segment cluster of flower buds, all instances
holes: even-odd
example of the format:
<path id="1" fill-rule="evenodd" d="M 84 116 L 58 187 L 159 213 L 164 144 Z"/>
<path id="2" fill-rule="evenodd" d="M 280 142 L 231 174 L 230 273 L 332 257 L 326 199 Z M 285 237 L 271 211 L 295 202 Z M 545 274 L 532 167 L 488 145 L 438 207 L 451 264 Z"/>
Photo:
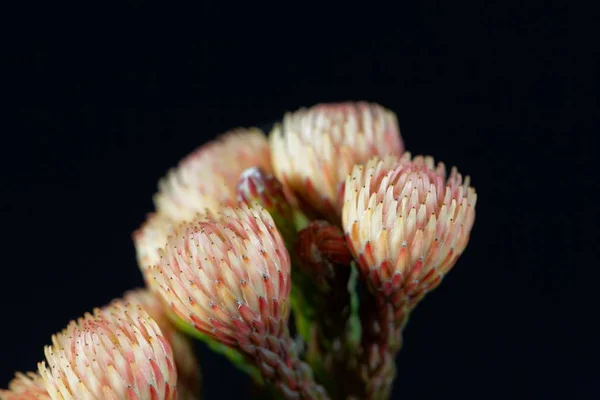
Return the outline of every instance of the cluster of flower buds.
<path id="1" fill-rule="evenodd" d="M 133 235 L 138 263 L 147 287 L 129 292 L 123 298 L 70 323 L 64 331 L 54 336 L 36 373 L 17 374 L 7 390 L 0 390 L 0 399 L 86 399 L 193 400 L 201 398 L 201 374 L 189 336 L 201 339 L 251 375 L 267 394 L 288 399 L 388 399 L 395 376 L 395 358 L 402 345 L 402 333 L 409 316 L 424 296 L 438 285 L 465 250 L 474 221 L 477 196 L 469 181 L 453 167 L 448 176 L 444 163 L 435 164 L 432 158 L 406 154 L 395 114 L 375 103 L 321 104 L 286 114 L 267 137 L 257 128 L 235 129 L 198 148 L 161 179 L 154 200 L 156 209 Z M 296 324 L 288 326 L 292 313 Z"/>

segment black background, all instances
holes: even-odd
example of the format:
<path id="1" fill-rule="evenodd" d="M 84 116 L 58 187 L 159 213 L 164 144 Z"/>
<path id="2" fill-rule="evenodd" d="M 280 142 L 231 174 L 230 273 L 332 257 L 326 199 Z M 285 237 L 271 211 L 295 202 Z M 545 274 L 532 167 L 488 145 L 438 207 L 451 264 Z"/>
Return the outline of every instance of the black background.
<path id="1" fill-rule="evenodd" d="M 270 5 L 223 3 L 176 6 L 139 1 L 113 6 L 37 5 L 21 9 L 4 57 L 17 68 L 4 76 L 10 89 L 7 120 L 17 117 L 15 127 L 7 126 L 2 145 L 2 185 L 0 203 L 2 230 L 2 332 L 0 386 L 6 386 L 14 370 L 34 370 L 51 335 L 82 314 L 143 283 L 137 269 L 131 235 L 151 210 L 157 179 L 197 146 L 232 127 L 270 124 L 286 111 L 328 101 L 363 100 L 379 102 L 397 113 L 406 146 L 413 154 L 428 153 L 470 175 L 478 193 L 477 218 L 469 247 L 445 282 L 418 308 L 407 329 L 393 398 L 434 398 L 442 396 L 469 398 L 598 398 L 600 392 L 595 321 L 598 316 L 594 287 L 597 265 L 597 208 L 591 197 L 598 180 L 595 171 L 597 136 L 587 123 L 597 117 L 596 65 L 587 60 L 597 53 L 586 11 L 551 3 L 507 5 L 496 1 L 461 7 L 451 2 L 428 2 L 397 9 L 386 3 L 338 4 L 281 3 Z M 200 347 L 208 399 L 239 397 L 246 391 L 244 378 L 224 361 Z"/>

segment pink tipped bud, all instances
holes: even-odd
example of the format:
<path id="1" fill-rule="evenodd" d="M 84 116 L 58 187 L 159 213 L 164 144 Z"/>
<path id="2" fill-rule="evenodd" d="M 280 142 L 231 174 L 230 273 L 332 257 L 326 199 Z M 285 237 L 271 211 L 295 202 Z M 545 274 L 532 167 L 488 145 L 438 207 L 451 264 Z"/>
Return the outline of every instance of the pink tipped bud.
<path id="1" fill-rule="evenodd" d="M 48 365 L 44 362 L 39 363 L 39 372 L 52 399 L 71 399 L 75 398 L 117 400 L 127 399 L 144 400 L 148 399 L 169 400 L 177 398 L 176 388 L 177 378 L 171 347 L 156 324 L 140 306 L 121 302 L 114 302 L 111 306 L 95 310 L 93 315 L 87 314 L 76 322 L 74 321 L 62 332 L 53 336 L 52 345 L 44 348 Z"/>
<path id="2" fill-rule="evenodd" d="M 276 229 L 273 220 L 266 210 L 256 207 L 250 208 L 245 205 L 236 209 L 227 208 L 217 215 L 210 214 L 178 227 L 161 253 L 161 261 L 152 271 L 152 275 L 164 300 L 179 317 L 205 334 L 229 344 L 235 343 L 240 323 L 251 329 L 251 324 L 258 323 L 268 326 L 274 322 L 278 325 L 287 321 L 289 310 L 290 274 L 290 259 L 280 234 Z"/>
<path id="3" fill-rule="evenodd" d="M 321 104 L 308 109 L 301 109 L 293 113 L 286 114 L 282 124 L 275 126 L 270 136 L 271 151 L 274 171 L 278 179 L 286 185 L 305 203 L 322 217 L 332 220 L 338 218 L 341 211 L 341 205 L 338 201 L 344 180 L 354 165 L 365 162 L 374 156 L 384 156 L 390 154 L 400 156 L 404 150 L 395 114 L 379 105 L 361 102 L 357 103 Z"/>
<path id="4" fill-rule="evenodd" d="M 253 128 L 234 130 L 221 136 L 215 140 L 202 146 L 182 160 L 177 168 L 170 171 L 159 183 L 159 192 L 155 195 L 154 200 L 157 210 L 165 215 L 170 219 L 176 221 L 187 221 L 195 217 L 196 213 L 203 213 L 207 210 L 216 211 L 223 205 L 232 206 L 236 203 L 236 186 L 239 176 L 244 169 L 253 166 L 258 166 L 270 172 L 270 151 L 266 137 L 260 130 Z"/>
<path id="5" fill-rule="evenodd" d="M 44 386 L 44 382 L 41 376 L 37 373 L 29 372 L 25 374 L 17 372 L 14 379 L 9 384 L 8 390 L 0 390 L 0 399 L 5 400 L 50 400 L 51 398 Z"/>
<path id="6" fill-rule="evenodd" d="M 397 295 L 399 291 L 411 298 L 411 303 L 418 301 L 426 292 L 434 288 L 454 264 L 466 247 L 474 220 L 477 195 L 469 183 L 469 178 L 463 179 L 454 167 L 447 181 L 444 163 L 439 163 L 436 168 L 431 157 L 416 157 L 411 160 L 408 155 L 401 160 L 389 157 L 383 160 L 372 159 L 365 165 L 357 165 L 347 179 L 344 200 L 343 225 L 350 246 L 372 288 L 388 296 Z"/>
<path id="7" fill-rule="evenodd" d="M 193 344 L 190 339 L 176 329 L 166 314 L 164 307 L 157 295 L 146 289 L 136 289 L 126 293 L 123 299 L 126 303 L 130 303 L 134 305 L 140 305 L 157 324 L 165 338 L 171 346 L 177 371 L 178 392 L 179 396 L 178 400 L 191 400 L 201 398 L 200 391 L 202 384 L 202 378 L 198 361 L 195 356 Z"/>
<path id="8" fill-rule="evenodd" d="M 289 300 L 291 284 L 289 254 L 270 214 L 263 208 L 243 204 L 239 209 L 225 208 L 218 214 L 210 213 L 178 228 L 161 252 L 161 262 L 151 270 L 162 298 L 177 316 L 192 327 L 212 338 L 242 351 L 258 366 L 265 379 L 276 384 L 287 399 L 305 398 L 314 399 L 323 399 L 327 398 L 320 386 L 316 385 L 303 364 L 294 356 L 287 326 L 290 311 Z"/>

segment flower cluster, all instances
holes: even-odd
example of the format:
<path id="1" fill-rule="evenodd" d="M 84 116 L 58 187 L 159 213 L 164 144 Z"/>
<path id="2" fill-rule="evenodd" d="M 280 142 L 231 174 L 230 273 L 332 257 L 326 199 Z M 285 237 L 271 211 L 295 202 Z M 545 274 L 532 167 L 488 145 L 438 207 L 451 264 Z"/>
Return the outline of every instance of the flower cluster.
<path id="1" fill-rule="evenodd" d="M 0 399 L 201 400 L 202 378 L 191 338 L 198 338 L 251 376 L 262 395 L 288 399 L 388 399 L 395 376 L 395 358 L 402 345 L 402 333 L 409 317 L 424 296 L 438 285 L 466 248 L 474 221 L 477 196 L 469 181 L 453 167 L 448 175 L 444 163 L 435 164 L 433 158 L 406 154 L 395 114 L 376 103 L 321 104 L 285 115 L 267 137 L 258 128 L 237 128 L 198 148 L 159 180 L 154 209 L 133 236 L 137 260 L 147 288 L 126 292 L 123 297 L 72 322 L 62 332 L 55 334 L 36 373 L 17 373 L 7 390 L 0 390 Z"/>

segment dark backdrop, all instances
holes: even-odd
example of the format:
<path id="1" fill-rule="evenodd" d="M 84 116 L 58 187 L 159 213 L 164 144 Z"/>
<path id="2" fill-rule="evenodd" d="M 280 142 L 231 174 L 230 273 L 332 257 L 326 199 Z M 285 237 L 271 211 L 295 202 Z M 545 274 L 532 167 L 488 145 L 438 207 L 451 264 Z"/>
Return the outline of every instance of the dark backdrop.
<path id="1" fill-rule="evenodd" d="M 69 321 L 143 283 L 136 266 L 131 234 L 151 210 L 157 179 L 197 146 L 233 127 L 270 124 L 286 111 L 328 101 L 370 100 L 396 111 L 407 148 L 414 153 L 428 153 L 470 175 L 479 195 L 476 222 L 469 247 L 445 282 L 417 309 L 407 329 L 394 398 L 433 398 L 443 396 L 470 398 L 598 398 L 600 391 L 593 326 L 598 311 L 585 309 L 596 302 L 592 276 L 597 267 L 596 204 L 591 198 L 597 175 L 591 173 L 598 139 L 584 119 L 597 116 L 595 65 L 582 59 L 598 51 L 584 43 L 592 36 L 590 26 L 567 6 L 522 4 L 514 7 L 486 2 L 474 7 L 439 4 L 405 6 L 401 11 L 374 2 L 326 7 L 307 3 L 278 4 L 258 10 L 255 4 L 207 4 L 178 7 L 135 1 L 112 7 L 42 5 L 19 11 L 24 21 L 13 32 L 8 60 L 18 62 L 14 73 L 8 74 L 10 114 L 18 123 L 5 131 L 2 147 L 1 219 L 2 223 L 2 332 L 0 386 L 6 386 L 14 370 L 33 370 L 43 357 L 43 345 Z M 244 394 L 246 381 L 225 362 L 200 347 L 208 399 Z M 577 282 L 588 281 L 589 291 Z"/>

